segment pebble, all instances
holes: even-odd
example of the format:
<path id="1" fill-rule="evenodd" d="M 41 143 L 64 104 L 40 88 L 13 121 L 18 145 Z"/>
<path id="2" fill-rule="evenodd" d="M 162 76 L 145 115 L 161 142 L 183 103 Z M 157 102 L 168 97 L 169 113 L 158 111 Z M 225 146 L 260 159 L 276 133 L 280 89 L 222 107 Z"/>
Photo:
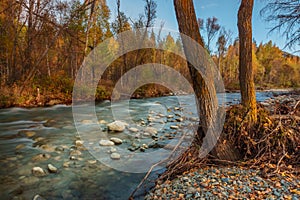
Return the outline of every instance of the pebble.
<path id="1" fill-rule="evenodd" d="M 33 167 L 32 170 L 32 174 L 35 176 L 39 176 L 37 177 L 43 176 L 47 175 L 46 174 L 44 170 L 40 167 Z"/>
<path id="2" fill-rule="evenodd" d="M 115 143 L 109 140 L 103 140 L 103 139 L 99 141 L 100 146 L 114 146 Z"/>
<path id="3" fill-rule="evenodd" d="M 115 144 L 118 145 L 118 144 L 122 144 L 123 141 L 121 141 L 123 140 L 115 137 L 113 137 L 109 139 Z"/>
<path id="4" fill-rule="evenodd" d="M 144 132 L 150 133 L 152 135 L 157 134 L 157 129 L 153 127 L 149 127 L 145 128 Z"/>
<path id="5" fill-rule="evenodd" d="M 172 129 L 178 129 L 180 127 L 173 125 L 169 127 Z"/>
<path id="6" fill-rule="evenodd" d="M 50 164 L 48 164 L 48 170 L 52 173 L 57 173 L 58 170 L 57 169 L 54 165 Z"/>
<path id="7" fill-rule="evenodd" d="M 121 154 L 116 153 L 112 153 L 111 156 L 112 159 L 115 160 L 119 160 L 121 156 L 119 155 Z"/>
<path id="8" fill-rule="evenodd" d="M 138 132 L 140 130 L 136 129 L 138 128 L 130 127 L 128 130 L 132 132 Z"/>
<path id="9" fill-rule="evenodd" d="M 84 142 L 80 140 L 76 140 L 75 143 L 76 146 L 78 147 L 82 146 Z"/>
<path id="10" fill-rule="evenodd" d="M 244 168 L 235 167 L 229 168 L 221 167 L 223 168 L 218 168 L 206 166 L 199 169 L 194 169 L 179 176 L 171 181 L 165 181 L 167 182 L 157 184 L 145 197 L 146 200 L 159 199 L 254 199 L 290 199 L 295 200 L 300 198 L 299 193 L 295 192 L 297 187 L 300 182 L 299 177 L 294 178 L 287 181 L 286 177 L 282 177 L 278 175 L 270 180 L 260 177 L 260 170 L 251 170 Z"/>

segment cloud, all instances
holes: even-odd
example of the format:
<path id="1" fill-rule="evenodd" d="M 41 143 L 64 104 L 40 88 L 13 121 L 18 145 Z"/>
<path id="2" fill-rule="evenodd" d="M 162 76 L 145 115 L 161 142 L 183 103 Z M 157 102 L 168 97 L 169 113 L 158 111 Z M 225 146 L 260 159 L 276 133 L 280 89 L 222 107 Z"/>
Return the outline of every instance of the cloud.
<path id="1" fill-rule="evenodd" d="M 211 4 L 203 5 L 202 4 L 201 9 L 212 8 L 213 7 L 217 7 L 220 5 L 216 3 L 209 3 Z"/>

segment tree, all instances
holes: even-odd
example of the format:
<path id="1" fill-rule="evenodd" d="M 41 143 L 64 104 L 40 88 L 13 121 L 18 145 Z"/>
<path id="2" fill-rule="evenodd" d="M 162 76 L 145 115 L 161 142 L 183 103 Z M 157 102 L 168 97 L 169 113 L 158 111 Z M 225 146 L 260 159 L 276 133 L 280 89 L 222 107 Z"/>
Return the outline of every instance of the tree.
<path id="1" fill-rule="evenodd" d="M 215 17 L 211 17 L 213 18 L 208 18 L 207 17 L 206 22 L 204 27 L 204 20 L 199 18 L 198 18 L 197 22 L 200 30 L 204 30 L 206 33 L 207 39 L 206 43 L 207 42 L 206 46 L 209 52 L 211 52 L 211 47 L 210 49 L 211 42 L 215 37 L 219 31 L 221 27 L 220 26 L 217 22 L 219 20 Z"/>
<path id="2" fill-rule="evenodd" d="M 181 36 L 185 55 L 189 62 L 187 63 L 194 91 L 196 96 L 197 108 L 200 120 L 198 129 L 196 133 L 192 144 L 188 150 L 183 154 L 181 156 L 178 161 L 173 162 L 168 168 L 177 168 L 177 173 L 181 173 L 182 171 L 194 166 L 199 160 L 199 154 L 201 145 L 208 145 L 212 144 L 213 140 L 217 140 L 216 131 L 219 124 L 216 118 L 218 111 L 218 102 L 212 72 L 210 68 L 203 66 L 203 56 L 209 56 L 207 52 L 204 51 L 205 55 L 201 51 L 195 44 L 190 42 L 187 38 Z M 204 44 L 199 31 L 195 12 L 193 2 L 192 0 L 174 0 L 175 11 L 180 33 L 190 37 L 204 48 Z M 232 146 L 230 142 L 225 143 L 219 142 L 211 153 L 215 157 L 226 160 L 234 160 L 238 159 L 238 154 Z M 205 74 L 208 81 L 205 80 L 195 67 L 191 63 L 191 61 L 200 67 L 204 67 L 207 73 Z M 208 141 L 204 141 L 204 139 L 207 134 L 211 134 Z"/>
<path id="3" fill-rule="evenodd" d="M 271 22 L 276 24 L 275 25 L 271 30 L 270 32 L 277 30 L 279 31 L 283 31 L 282 33 L 286 38 L 287 44 L 284 46 L 291 48 L 295 46 L 300 45 L 300 14 L 299 16 L 300 5 L 299 0 L 274 0 L 270 1 L 269 2 L 261 11 L 261 15 L 265 17 L 266 21 L 267 21 Z M 296 51 L 300 51 L 298 48 Z"/>
<path id="4" fill-rule="evenodd" d="M 254 0 L 242 0 L 240 6 L 238 13 L 238 19 L 239 41 L 239 77 L 241 96 L 241 103 L 247 110 L 250 125 L 257 121 L 257 114 L 256 99 L 254 82 L 252 60 L 252 15 Z"/>
<path id="5" fill-rule="evenodd" d="M 223 57 L 224 57 L 226 50 L 227 52 L 228 44 L 230 43 L 232 32 L 229 30 L 228 32 L 224 27 L 220 32 L 217 42 L 216 41 L 218 56 L 218 66 L 221 74 L 223 75 L 223 69 L 221 65 Z"/>

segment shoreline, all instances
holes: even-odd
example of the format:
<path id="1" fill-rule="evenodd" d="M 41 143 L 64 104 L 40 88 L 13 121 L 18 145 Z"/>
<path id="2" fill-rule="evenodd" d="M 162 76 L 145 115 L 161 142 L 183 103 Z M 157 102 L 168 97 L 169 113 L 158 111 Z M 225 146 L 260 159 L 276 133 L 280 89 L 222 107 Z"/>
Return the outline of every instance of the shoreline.
<path id="1" fill-rule="evenodd" d="M 8 106 L 4 106 L 0 105 L 0 109 L 17 108 L 29 108 L 27 109 L 34 108 L 45 108 L 57 105 L 68 105 L 66 106 L 72 105 L 72 99 L 67 99 L 63 100 L 58 98 L 55 98 L 51 99 L 46 102 L 38 102 L 34 101 L 34 103 L 29 102 L 28 104 L 13 104 Z M 300 94 L 300 88 L 284 88 L 282 89 L 278 88 L 274 88 L 272 89 L 260 90 L 256 90 L 256 92 L 272 92 L 274 96 L 283 95 L 287 95 Z M 135 96 L 131 98 L 133 99 L 143 99 L 161 97 L 184 95 L 191 95 L 189 94 L 172 94 L 168 93 L 170 94 L 156 95 L 156 94 L 148 96 L 141 97 L 139 96 Z M 107 98 L 99 100 L 94 100 L 95 104 L 96 103 L 100 103 L 106 101 L 111 101 L 111 99 L 110 98 Z M 225 90 L 225 93 L 231 94 L 234 93 L 240 93 L 240 90 Z M 84 100 L 82 99 L 78 101 L 87 102 L 92 102 L 93 100 Z M 280 93 L 281 94 L 276 94 L 276 93 Z"/>

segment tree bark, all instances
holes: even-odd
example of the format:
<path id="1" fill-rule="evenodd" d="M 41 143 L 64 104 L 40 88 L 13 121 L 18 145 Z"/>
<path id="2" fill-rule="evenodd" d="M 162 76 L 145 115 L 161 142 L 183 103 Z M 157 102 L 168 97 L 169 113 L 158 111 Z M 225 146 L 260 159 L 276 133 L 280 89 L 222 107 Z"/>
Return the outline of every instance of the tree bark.
<path id="1" fill-rule="evenodd" d="M 254 0 L 242 0 L 238 13 L 238 19 L 239 41 L 239 77 L 241 96 L 241 102 L 243 106 L 247 109 L 248 115 L 249 125 L 254 124 L 257 120 L 257 116 L 256 99 L 254 82 L 252 60 L 252 15 Z"/>
<path id="2" fill-rule="evenodd" d="M 205 82 L 204 78 L 202 76 L 194 66 L 189 62 L 188 62 L 188 66 L 192 81 L 193 88 L 196 96 L 198 113 L 199 114 L 200 122 L 197 132 L 195 136 L 194 144 L 199 147 L 199 146 L 203 145 L 203 139 L 207 133 L 210 134 L 215 134 L 215 128 L 212 132 L 208 132 L 209 127 L 213 126 L 213 127 L 219 126 L 218 121 L 215 121 L 218 110 L 218 103 L 214 81 L 213 76 L 210 70 L 207 66 L 196 66 L 199 67 L 205 67 L 204 71 L 207 72 L 206 75 L 208 81 Z M 192 0 L 174 0 L 174 4 L 180 33 L 184 34 L 188 36 L 194 40 L 204 48 L 204 44 L 200 34 L 198 26 L 195 12 Z M 215 148 L 211 153 L 213 156 L 223 160 L 237 160 L 239 156 L 232 146 L 230 142 L 225 143 L 219 142 Z M 201 51 L 193 44 L 182 37 L 182 39 L 184 50 L 187 60 L 192 61 L 198 65 L 203 65 L 205 57 Z M 208 145 L 212 144 L 212 141 L 208 141 Z M 206 52 L 206 53 L 208 57 L 208 52 Z"/>

